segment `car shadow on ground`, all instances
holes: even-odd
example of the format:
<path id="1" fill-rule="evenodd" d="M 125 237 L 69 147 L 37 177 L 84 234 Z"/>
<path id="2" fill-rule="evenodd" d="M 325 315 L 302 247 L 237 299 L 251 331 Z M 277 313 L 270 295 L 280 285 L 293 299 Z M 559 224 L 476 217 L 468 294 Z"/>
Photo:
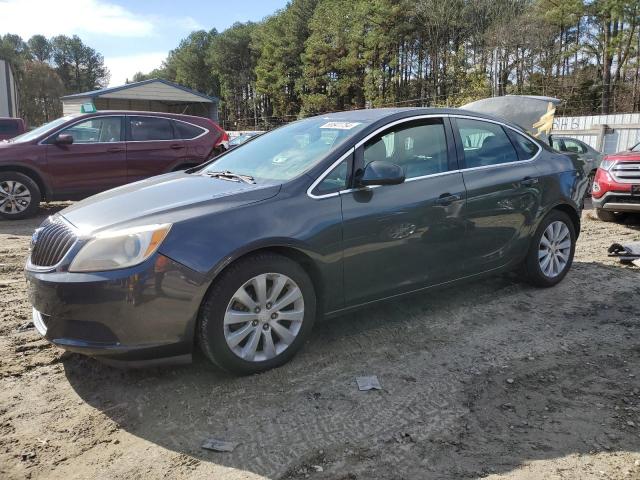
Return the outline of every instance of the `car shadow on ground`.
<path id="1" fill-rule="evenodd" d="M 634 340 L 640 332 L 640 306 L 631 299 L 639 294 L 636 271 L 593 263 L 577 263 L 565 281 L 554 289 L 538 290 L 521 283 L 515 276 L 502 276 L 382 304 L 317 324 L 308 344 L 292 362 L 276 370 L 249 377 L 234 377 L 210 365 L 198 354 L 191 366 L 141 370 L 120 370 L 78 355 L 68 355 L 63 363 L 67 379 L 80 397 L 129 433 L 202 462 L 232 467 L 273 478 L 304 478 L 310 474 L 326 478 L 426 478 L 455 478 L 507 472 L 530 461 L 601 452 L 640 452 L 640 382 L 631 372 L 640 372 L 640 349 Z M 208 436 L 240 443 L 232 453 L 215 453 L 200 448 Z M 383 391 L 358 392 L 353 378 L 365 374 L 378 374 Z M 322 475 L 308 466 L 323 465 Z"/>

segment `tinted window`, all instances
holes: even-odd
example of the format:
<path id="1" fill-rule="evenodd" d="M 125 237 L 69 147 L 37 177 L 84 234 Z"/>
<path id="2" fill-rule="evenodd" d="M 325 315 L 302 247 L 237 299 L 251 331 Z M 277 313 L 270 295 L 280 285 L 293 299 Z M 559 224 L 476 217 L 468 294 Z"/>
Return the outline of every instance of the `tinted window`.
<path id="1" fill-rule="evenodd" d="M 73 136 L 74 144 L 108 143 L 121 141 L 121 117 L 109 116 L 111 117 L 102 117 L 94 118 L 78 123 L 59 132 L 59 134 L 68 134 Z"/>
<path id="2" fill-rule="evenodd" d="M 527 160 L 532 158 L 538 152 L 539 148 L 535 143 L 524 136 L 510 129 L 506 129 L 510 139 L 511 139 L 512 143 L 516 149 L 519 160 Z"/>
<path id="3" fill-rule="evenodd" d="M 333 169 L 316 187 L 314 191 L 315 194 L 323 194 L 335 192 L 345 189 L 347 187 L 348 177 L 348 162 L 346 159 Z"/>
<path id="4" fill-rule="evenodd" d="M 471 168 L 494 165 L 512 162 L 519 160 L 516 151 L 504 130 L 499 124 L 475 120 L 463 119 L 455 119 L 459 129 L 464 151 L 465 165 L 466 168 Z"/>
<path id="5" fill-rule="evenodd" d="M 581 143 L 571 139 L 564 139 L 564 144 L 565 148 L 564 150 L 569 152 L 582 154 L 587 152 L 586 148 L 581 144 Z"/>
<path id="6" fill-rule="evenodd" d="M 19 129 L 18 128 L 18 123 L 15 121 L 8 120 L 10 121 L 0 121 L 0 134 L 7 134 L 12 135 L 18 133 Z"/>
<path id="7" fill-rule="evenodd" d="M 174 139 L 172 126 L 170 120 L 164 118 L 154 117 L 129 117 L 129 120 L 131 136 L 131 141 L 144 141 L 167 140 Z"/>
<path id="8" fill-rule="evenodd" d="M 178 121 L 174 121 L 174 126 L 176 130 L 178 138 L 188 140 L 197 137 L 206 131 L 200 127 Z"/>
<path id="9" fill-rule="evenodd" d="M 431 120 L 426 122 L 413 122 L 402 124 L 369 141 L 365 146 L 364 153 L 364 160 L 365 166 L 372 161 L 379 160 L 386 160 L 403 168 L 406 178 L 411 178 L 444 172 L 448 170 L 448 161 L 445 131 L 441 120 Z"/>

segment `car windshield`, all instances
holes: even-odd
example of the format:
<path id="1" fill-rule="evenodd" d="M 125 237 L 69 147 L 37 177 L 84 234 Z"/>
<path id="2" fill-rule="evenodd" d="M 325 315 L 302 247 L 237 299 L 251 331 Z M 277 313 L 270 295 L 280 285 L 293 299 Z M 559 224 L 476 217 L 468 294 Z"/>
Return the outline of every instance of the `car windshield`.
<path id="1" fill-rule="evenodd" d="M 286 181 L 296 177 L 307 171 L 363 128 L 367 123 L 360 121 L 336 121 L 326 118 L 314 117 L 286 125 L 256 138 L 241 148 L 233 149 L 207 166 L 201 173 L 228 171 L 233 173 L 252 177 L 257 181 Z"/>
<path id="2" fill-rule="evenodd" d="M 10 143 L 16 143 L 27 142 L 35 139 L 49 131 L 54 129 L 73 118 L 73 116 L 65 116 L 52 121 L 45 124 L 28 132 L 10 139 Z"/>
<path id="3" fill-rule="evenodd" d="M 633 146 L 630 150 L 633 152 L 640 152 L 640 143 L 637 143 L 637 144 Z"/>
<path id="4" fill-rule="evenodd" d="M 251 138 L 251 135 L 245 134 L 237 137 L 236 137 L 229 142 L 230 145 L 239 145 L 243 143 L 250 138 Z"/>

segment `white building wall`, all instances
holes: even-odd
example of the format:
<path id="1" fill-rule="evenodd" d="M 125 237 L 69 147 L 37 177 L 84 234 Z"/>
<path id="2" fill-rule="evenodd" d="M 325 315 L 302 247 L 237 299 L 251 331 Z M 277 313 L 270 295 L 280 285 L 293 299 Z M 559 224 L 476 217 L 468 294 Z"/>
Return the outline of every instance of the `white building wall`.
<path id="1" fill-rule="evenodd" d="M 625 150 L 640 142 L 640 113 L 627 113 L 623 114 L 597 115 L 590 116 L 555 117 L 552 134 L 569 136 L 581 140 L 604 153 L 609 154 Z"/>
<path id="2" fill-rule="evenodd" d="M 0 117 L 18 117 L 18 93 L 13 72 L 8 63 L 4 60 L 0 59 Z"/>
<path id="3" fill-rule="evenodd" d="M 86 97 L 84 98 L 65 99 L 62 101 L 63 107 L 63 116 L 74 114 L 81 113 L 81 106 L 85 103 L 90 103 L 93 99 Z"/>

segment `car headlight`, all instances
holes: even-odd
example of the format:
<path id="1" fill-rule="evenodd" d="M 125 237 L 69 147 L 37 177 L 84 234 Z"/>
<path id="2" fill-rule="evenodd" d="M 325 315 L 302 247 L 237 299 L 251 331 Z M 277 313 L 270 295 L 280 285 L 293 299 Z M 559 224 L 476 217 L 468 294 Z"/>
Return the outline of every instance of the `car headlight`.
<path id="1" fill-rule="evenodd" d="M 172 224 L 157 224 L 105 232 L 96 234 L 82 247 L 73 260 L 69 268 L 70 272 L 82 272 L 101 271 L 127 268 L 141 263 L 151 256 L 158 248 L 169 232 Z"/>
<path id="2" fill-rule="evenodd" d="M 599 167 L 601 169 L 605 171 L 609 171 L 616 162 L 615 160 L 611 160 L 604 158 L 606 159 L 603 159 Z"/>

